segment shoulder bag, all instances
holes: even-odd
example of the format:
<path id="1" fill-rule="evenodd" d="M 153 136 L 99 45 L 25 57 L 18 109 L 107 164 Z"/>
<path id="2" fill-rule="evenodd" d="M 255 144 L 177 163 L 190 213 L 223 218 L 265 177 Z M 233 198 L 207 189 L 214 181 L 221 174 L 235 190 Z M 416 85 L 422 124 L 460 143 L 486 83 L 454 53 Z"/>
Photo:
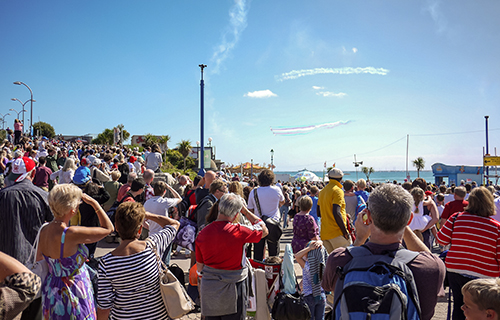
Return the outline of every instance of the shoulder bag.
<path id="1" fill-rule="evenodd" d="M 280 291 L 275 298 L 272 308 L 271 314 L 274 320 L 306 320 L 311 319 L 311 312 L 308 305 L 305 301 L 303 294 L 298 290 L 297 291 L 293 294 L 285 293 L 283 290 L 283 284 L 280 276 Z M 296 282 L 296 288 L 298 289 L 298 284 Z"/>
<path id="2" fill-rule="evenodd" d="M 156 245 L 149 239 L 147 241 L 149 242 L 156 256 L 159 269 L 159 277 L 161 296 L 168 314 L 170 318 L 174 319 L 179 318 L 187 314 L 195 308 L 193 301 L 191 300 L 184 287 L 175 276 L 168 268 L 161 259 L 156 249 Z"/>
<path id="3" fill-rule="evenodd" d="M 259 212 L 263 221 L 264 221 L 269 232 L 268 236 L 266 238 L 272 241 L 279 241 L 282 235 L 283 231 L 281 227 L 279 222 L 268 216 L 263 215 L 260 205 L 259 199 L 257 193 L 258 188 L 257 188 L 253 190 L 254 192 L 254 197 L 257 207 L 257 209 Z"/>
<path id="4" fill-rule="evenodd" d="M 39 261 L 36 261 L 38 249 L 39 240 L 41 231 L 49 222 L 45 222 L 40 228 L 35 239 L 33 246 L 31 250 L 30 255 L 27 261 L 27 266 L 32 272 L 40 277 L 42 284 L 47 276 L 49 271 L 47 260 L 43 259 Z M 41 290 L 39 290 L 36 298 L 39 298 L 41 295 Z"/>

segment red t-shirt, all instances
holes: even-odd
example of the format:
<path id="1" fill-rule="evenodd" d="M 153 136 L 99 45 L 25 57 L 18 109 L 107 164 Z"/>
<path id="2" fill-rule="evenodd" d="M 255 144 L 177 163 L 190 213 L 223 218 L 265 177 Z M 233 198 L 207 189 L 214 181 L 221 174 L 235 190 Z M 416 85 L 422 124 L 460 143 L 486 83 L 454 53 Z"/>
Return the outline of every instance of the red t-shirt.
<path id="1" fill-rule="evenodd" d="M 446 204 L 441 216 L 441 219 L 449 219 L 450 216 L 457 212 L 463 212 L 465 207 L 468 205 L 468 201 L 462 200 L 455 200 Z"/>
<path id="2" fill-rule="evenodd" d="M 121 201 L 128 191 L 130 190 L 131 186 L 127 184 L 123 184 L 118 191 L 117 198 L 116 200 L 119 201 Z"/>
<path id="3" fill-rule="evenodd" d="M 196 261 L 216 269 L 229 270 L 238 270 L 242 268 L 242 262 L 245 257 L 244 247 L 245 243 L 256 243 L 260 241 L 262 236 L 262 230 L 258 227 L 252 228 L 238 224 L 234 224 L 224 221 L 214 221 L 201 230 L 196 240 Z"/>

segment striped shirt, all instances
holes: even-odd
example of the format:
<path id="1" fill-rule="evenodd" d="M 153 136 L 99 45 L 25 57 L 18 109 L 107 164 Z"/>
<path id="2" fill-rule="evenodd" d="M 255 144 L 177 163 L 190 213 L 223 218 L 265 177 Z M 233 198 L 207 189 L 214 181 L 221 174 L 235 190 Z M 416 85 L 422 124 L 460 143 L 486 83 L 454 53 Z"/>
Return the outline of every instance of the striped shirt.
<path id="1" fill-rule="evenodd" d="M 110 315 L 110 319 L 167 319 L 167 312 L 161 296 L 159 284 L 159 270 L 156 255 L 148 242 L 144 251 L 127 256 L 114 256 L 110 253 L 106 254 L 100 261 L 98 270 L 99 276 L 98 283 L 97 306 L 101 309 L 111 309 Z M 156 246 L 160 258 L 168 246 L 173 240 L 176 234 L 176 229 L 171 226 L 166 226 L 163 230 L 148 238 L 157 245 Z"/>
<path id="2" fill-rule="evenodd" d="M 500 277 L 500 223 L 490 217 L 481 217 L 465 212 L 463 213 L 455 213 L 448 219 L 437 235 L 437 241 L 442 245 L 446 245 L 451 243 L 451 247 L 447 255 L 446 260 L 447 271 L 483 278 L 488 277 Z"/>

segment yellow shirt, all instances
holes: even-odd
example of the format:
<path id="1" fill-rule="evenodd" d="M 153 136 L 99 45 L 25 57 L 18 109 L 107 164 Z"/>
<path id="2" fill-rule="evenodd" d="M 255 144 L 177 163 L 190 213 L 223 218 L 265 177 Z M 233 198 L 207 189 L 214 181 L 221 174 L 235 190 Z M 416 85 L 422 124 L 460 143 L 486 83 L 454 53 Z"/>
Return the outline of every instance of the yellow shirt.
<path id="1" fill-rule="evenodd" d="M 346 215 L 344 193 L 342 189 L 342 185 L 337 181 L 330 178 L 330 182 L 320 191 L 318 199 L 318 205 L 320 206 L 321 220 L 321 230 L 320 235 L 322 240 L 329 240 L 343 235 L 341 229 L 337 224 L 333 215 L 333 205 L 336 204 L 340 206 L 341 210 L 340 211 L 345 226 L 346 222 Z"/>

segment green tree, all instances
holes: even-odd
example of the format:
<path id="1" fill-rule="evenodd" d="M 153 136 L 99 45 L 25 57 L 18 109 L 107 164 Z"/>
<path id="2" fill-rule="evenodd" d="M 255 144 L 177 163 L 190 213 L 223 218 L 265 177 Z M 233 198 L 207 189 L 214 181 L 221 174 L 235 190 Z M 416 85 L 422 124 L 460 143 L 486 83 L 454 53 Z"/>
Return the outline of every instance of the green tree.
<path id="1" fill-rule="evenodd" d="M 417 174 L 419 178 L 419 172 L 425 168 L 425 162 L 423 158 L 421 157 L 416 158 L 418 159 L 413 160 L 412 164 L 417 170 Z"/>
<path id="2" fill-rule="evenodd" d="M 39 121 L 33 124 L 33 133 L 39 136 L 44 136 L 50 139 L 55 137 L 55 131 L 52 125 L 48 124 L 49 123 Z"/>
<path id="3" fill-rule="evenodd" d="M 168 143 L 171 139 L 172 138 L 168 135 L 161 135 L 157 140 L 157 141 L 160 145 L 160 148 L 165 151 L 168 150 Z"/>
<path id="4" fill-rule="evenodd" d="M 186 169 L 186 159 L 189 155 L 190 154 L 192 149 L 191 142 L 190 140 L 180 140 L 182 141 L 177 144 L 178 148 L 178 150 L 184 158 L 184 172 Z"/>
<path id="5" fill-rule="evenodd" d="M 92 141 L 93 144 L 99 144 L 106 145 L 104 144 L 113 145 L 114 135 L 113 129 L 106 128 L 103 132 L 98 134 L 98 136 L 94 139 Z M 123 138 L 125 142 L 130 136 L 130 133 L 123 129 Z"/>
<path id="6" fill-rule="evenodd" d="M 362 167 L 361 170 L 366 176 L 368 182 L 370 180 L 369 178 L 371 174 L 375 172 L 376 171 L 372 168 L 374 167 Z"/>
<path id="7" fill-rule="evenodd" d="M 180 170 L 182 170 L 184 159 L 183 155 L 177 150 L 171 149 L 170 149 L 165 152 L 166 157 L 165 158 L 166 162 L 167 161 L 175 167 Z M 196 164 L 195 165 L 195 161 L 196 160 L 191 157 L 187 157 L 186 160 L 186 168 L 189 169 L 193 168 Z"/>
<path id="8" fill-rule="evenodd" d="M 153 145 L 153 144 L 158 142 L 158 138 L 150 133 L 146 133 L 148 134 L 144 135 L 144 141 L 143 145 L 146 147 L 149 147 Z"/>

